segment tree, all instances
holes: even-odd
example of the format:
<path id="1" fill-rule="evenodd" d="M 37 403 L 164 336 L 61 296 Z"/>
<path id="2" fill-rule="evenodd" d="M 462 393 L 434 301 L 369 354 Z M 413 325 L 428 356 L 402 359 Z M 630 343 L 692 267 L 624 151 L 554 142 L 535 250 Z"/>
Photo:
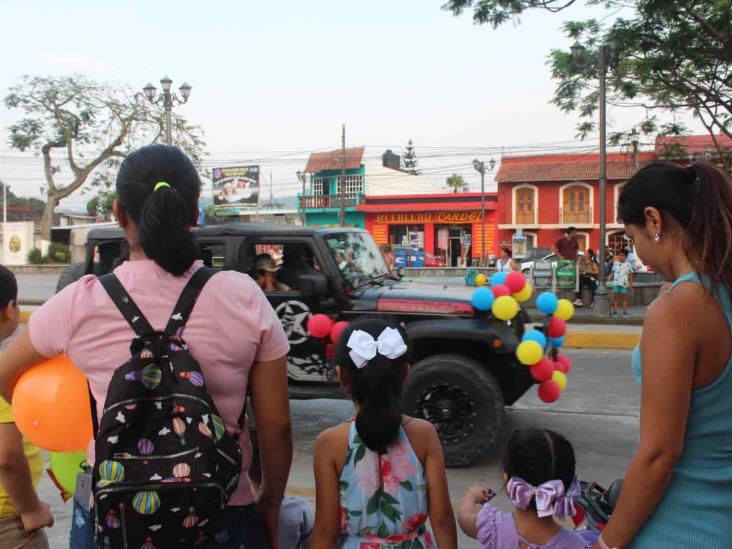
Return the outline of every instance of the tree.
<path id="1" fill-rule="evenodd" d="M 404 171 L 412 175 L 421 175 L 421 170 L 419 169 L 417 156 L 414 148 L 412 139 L 410 138 L 407 145 L 402 157 L 403 161 L 403 171 Z"/>
<path id="2" fill-rule="evenodd" d="M 715 141 L 720 156 L 725 156 L 715 136 L 721 134 L 732 137 L 732 0 L 697 2 L 681 0 L 585 0 L 586 5 L 602 5 L 614 14 L 621 9 L 632 10 L 631 17 L 619 17 L 608 26 L 597 20 L 573 21 L 564 23 L 564 31 L 571 40 L 576 40 L 586 48 L 579 63 L 575 63 L 569 51 L 555 50 L 550 53 L 551 72 L 557 84 L 552 102 L 566 112 L 575 111 L 585 120 L 577 127 L 582 138 L 594 129 L 593 117 L 598 105 L 597 69 L 598 46 L 604 43 L 611 46 L 611 64 L 608 76 L 608 104 L 618 106 L 638 106 L 644 108 L 647 120 L 657 124 L 656 112 L 673 112 L 688 109 L 698 118 Z M 490 24 L 495 28 L 531 9 L 540 9 L 556 13 L 574 4 L 576 0 L 449 0 L 444 8 L 458 15 L 471 6 L 476 24 Z"/>
<path id="3" fill-rule="evenodd" d="M 467 192 L 469 189 L 469 184 L 465 181 L 463 177 L 455 173 L 454 173 L 446 179 L 446 184 L 449 190 L 450 188 L 454 193 L 463 192 Z"/>
<path id="4" fill-rule="evenodd" d="M 78 75 L 53 77 L 24 77 L 21 83 L 11 88 L 4 100 L 6 108 L 22 110 L 23 117 L 9 127 L 11 147 L 21 151 L 32 150 L 42 155 L 46 202 L 41 221 L 41 237 L 49 241 L 54 211 L 60 201 L 81 188 L 98 169 L 107 166 L 110 161 L 124 157 L 131 150 L 147 143 L 161 142 L 164 137 L 165 114 L 161 107 L 152 105 L 127 88 L 115 87 L 95 82 Z M 196 164 L 200 165 L 205 145 L 200 128 L 189 124 L 183 117 L 173 114 L 174 143 L 186 151 Z"/>
<path id="5" fill-rule="evenodd" d="M 31 197 L 29 198 L 16 196 L 10 189 L 9 184 L 7 187 L 7 195 L 8 207 L 18 207 L 25 208 L 32 218 L 36 216 L 40 217 L 45 207 L 45 203 L 40 199 Z M 0 180 L 0 206 L 1 208 L 3 197 L 3 188 L 6 184 Z"/>

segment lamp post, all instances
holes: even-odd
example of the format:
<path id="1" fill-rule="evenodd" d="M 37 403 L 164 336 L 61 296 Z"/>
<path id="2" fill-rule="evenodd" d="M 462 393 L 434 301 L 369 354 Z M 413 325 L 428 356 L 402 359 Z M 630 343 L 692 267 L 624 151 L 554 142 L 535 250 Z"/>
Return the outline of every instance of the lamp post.
<path id="1" fill-rule="evenodd" d="M 486 233 L 486 223 L 485 200 L 485 183 L 486 163 L 477 159 L 473 159 L 473 165 L 474 169 L 481 174 L 481 259 L 480 263 L 482 267 L 486 265 L 486 243 L 485 239 Z M 488 171 L 492 171 L 495 166 L 495 159 L 490 159 L 487 165 Z"/>
<path id="2" fill-rule="evenodd" d="M 296 174 L 298 179 L 302 182 L 302 192 L 300 200 L 300 204 L 302 225 L 305 226 L 306 224 L 305 200 L 306 190 L 306 186 L 307 174 L 303 172 L 298 170 Z"/>
<path id="3" fill-rule="evenodd" d="M 600 240 L 599 253 L 601 274 L 593 305 L 593 313 L 598 316 L 610 316 L 610 301 L 606 283 L 605 269 L 606 261 L 606 200 L 607 178 L 607 166 L 606 157 L 607 153 L 606 134 L 606 76 L 608 65 L 612 63 L 609 45 L 601 44 L 598 48 L 598 58 L 597 62 L 599 85 L 599 99 L 598 103 L 599 115 L 599 181 L 600 203 L 599 236 Z M 572 59 L 576 66 L 584 66 L 583 56 L 586 50 L 577 40 L 571 47 Z"/>
<path id="4" fill-rule="evenodd" d="M 166 115 L 165 140 L 168 145 L 172 145 L 172 108 L 174 104 L 181 105 L 187 103 L 191 93 L 192 87 L 188 84 L 184 82 L 179 88 L 181 99 L 175 93 L 171 93 L 172 80 L 167 75 L 160 80 L 162 91 L 156 99 L 156 88 L 152 83 L 148 83 L 143 89 L 144 95 L 151 104 L 162 104 L 164 108 Z"/>

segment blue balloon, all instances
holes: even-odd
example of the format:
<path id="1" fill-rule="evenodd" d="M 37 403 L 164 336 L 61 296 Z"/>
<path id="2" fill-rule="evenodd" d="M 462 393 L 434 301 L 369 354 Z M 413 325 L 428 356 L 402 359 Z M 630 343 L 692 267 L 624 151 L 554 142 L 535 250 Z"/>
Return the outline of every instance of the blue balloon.
<path id="1" fill-rule="evenodd" d="M 489 288 L 485 287 L 480 287 L 473 293 L 472 298 L 472 304 L 474 308 L 480 311 L 487 311 L 491 310 L 495 297 L 493 293 Z"/>
<path id="2" fill-rule="evenodd" d="M 541 332 L 535 329 L 525 333 L 522 338 L 522 342 L 527 341 L 534 341 L 540 344 L 542 348 L 546 348 L 547 344 L 547 339 L 545 335 Z"/>
<path id="3" fill-rule="evenodd" d="M 507 272 L 495 272 L 490 278 L 490 286 L 496 286 L 494 285 L 504 284 L 507 276 Z"/>
<path id="4" fill-rule="evenodd" d="M 556 348 L 562 347 L 565 341 L 565 339 L 562 335 L 562 337 L 556 338 L 549 338 L 549 340 L 552 346 Z"/>
<path id="5" fill-rule="evenodd" d="M 536 307 L 540 310 L 545 314 L 549 315 L 553 314 L 556 310 L 558 305 L 558 300 L 555 294 L 551 292 L 543 292 L 537 297 L 536 302 Z"/>

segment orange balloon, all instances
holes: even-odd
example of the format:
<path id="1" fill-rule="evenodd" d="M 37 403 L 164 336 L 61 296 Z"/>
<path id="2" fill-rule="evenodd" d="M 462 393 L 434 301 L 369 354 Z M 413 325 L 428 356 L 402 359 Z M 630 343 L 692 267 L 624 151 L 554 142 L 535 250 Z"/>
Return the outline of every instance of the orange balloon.
<path id="1" fill-rule="evenodd" d="M 54 452 L 74 452 L 84 450 L 93 437 L 90 402 L 87 381 L 85 377 L 66 356 L 60 356 L 46 361 L 26 371 L 18 380 L 12 396 L 12 405 L 15 422 L 20 432 L 30 441 L 38 447 Z"/>

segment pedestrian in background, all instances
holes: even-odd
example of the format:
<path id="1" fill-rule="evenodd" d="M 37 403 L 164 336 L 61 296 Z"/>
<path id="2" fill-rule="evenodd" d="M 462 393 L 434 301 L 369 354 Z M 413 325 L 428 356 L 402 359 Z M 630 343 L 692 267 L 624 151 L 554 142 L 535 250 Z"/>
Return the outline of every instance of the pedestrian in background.
<path id="1" fill-rule="evenodd" d="M 623 309 L 623 317 L 628 318 L 628 310 L 629 294 L 632 290 L 632 280 L 633 266 L 628 260 L 628 250 L 624 249 L 617 252 L 612 272 L 607 279 L 612 282 L 612 288 L 614 300 L 614 309 L 613 316 L 619 317 L 621 302 Z"/>
<path id="2" fill-rule="evenodd" d="M 507 247 L 502 247 L 499 251 L 499 258 L 496 263 L 496 270 L 499 272 L 503 272 L 520 271 L 520 268 L 516 261 L 513 258 L 511 249 Z"/>
<path id="3" fill-rule="evenodd" d="M 642 382 L 639 444 L 625 475 L 620 499 L 595 548 L 619 547 L 679 549 L 729 547 L 732 534 L 730 507 L 732 500 L 732 290 L 732 183 L 720 170 L 699 162 L 684 168 L 668 163 L 651 163 L 640 170 L 624 185 L 618 204 L 619 216 L 641 260 L 672 285 L 648 308 L 640 345 L 633 353 L 633 370 Z"/>
<path id="4" fill-rule="evenodd" d="M 557 254 L 561 259 L 570 260 L 577 260 L 579 247 L 577 231 L 575 227 L 569 227 L 566 231 L 564 236 L 563 236 L 556 241 L 552 247 L 553 252 Z"/>

